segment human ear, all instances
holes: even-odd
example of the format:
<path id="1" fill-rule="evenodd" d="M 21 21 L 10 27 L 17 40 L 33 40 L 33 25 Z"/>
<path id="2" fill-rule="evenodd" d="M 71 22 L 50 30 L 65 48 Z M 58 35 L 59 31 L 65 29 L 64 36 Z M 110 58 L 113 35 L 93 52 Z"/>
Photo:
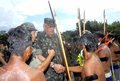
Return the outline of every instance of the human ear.
<path id="1" fill-rule="evenodd" d="M 83 48 L 85 59 L 87 59 L 87 51 L 85 45 L 83 45 Z"/>
<path id="2" fill-rule="evenodd" d="M 23 56 L 23 60 L 25 61 L 28 60 L 28 59 L 30 56 L 32 52 L 32 48 L 33 47 L 29 46 L 25 49 Z"/>

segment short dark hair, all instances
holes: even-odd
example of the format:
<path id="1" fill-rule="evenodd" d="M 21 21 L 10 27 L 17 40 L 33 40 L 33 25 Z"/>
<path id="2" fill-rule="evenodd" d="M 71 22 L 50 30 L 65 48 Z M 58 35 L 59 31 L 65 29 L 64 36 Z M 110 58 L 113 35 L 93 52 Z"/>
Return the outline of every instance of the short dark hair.
<path id="1" fill-rule="evenodd" d="M 105 36 L 103 33 L 98 31 L 99 32 L 95 32 L 94 35 L 99 39 L 100 38 L 104 38 Z"/>
<path id="2" fill-rule="evenodd" d="M 19 56 L 22 56 L 25 50 L 28 46 L 32 45 L 31 33 L 27 30 L 26 29 L 22 28 L 19 26 L 13 29 L 8 32 L 8 40 L 7 40 L 9 43 L 9 49 L 11 53 L 11 54 L 15 54 Z"/>
<path id="3" fill-rule="evenodd" d="M 86 49 L 86 50 L 90 52 L 91 51 L 96 51 L 94 50 L 98 47 L 97 46 L 98 41 L 92 33 L 88 31 L 86 31 L 85 34 L 82 35 L 79 40 L 79 44 L 81 44 L 85 45 Z"/>
<path id="4" fill-rule="evenodd" d="M 97 39 L 102 38 L 102 41 L 99 42 L 104 43 L 105 43 L 105 36 L 102 32 L 98 31 L 94 33 L 94 35 Z"/>

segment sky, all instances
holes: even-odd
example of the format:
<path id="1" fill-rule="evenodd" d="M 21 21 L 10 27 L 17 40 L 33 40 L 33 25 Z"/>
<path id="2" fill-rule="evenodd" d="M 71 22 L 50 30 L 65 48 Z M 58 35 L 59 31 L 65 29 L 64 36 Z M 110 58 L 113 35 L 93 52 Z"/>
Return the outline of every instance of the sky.
<path id="1" fill-rule="evenodd" d="M 75 30 L 76 28 L 77 17 L 78 15 L 77 9 L 80 8 L 81 20 L 83 17 L 83 13 L 85 10 L 85 17 L 86 21 L 89 20 L 93 20 L 91 21 L 97 20 L 95 21 L 103 22 L 103 10 L 105 9 L 106 18 L 108 23 L 111 23 L 115 21 L 120 21 L 120 5 L 119 7 L 120 0 L 49 0 L 53 9 L 55 10 L 57 17 L 57 21 L 58 28 L 59 28 L 61 32 Z M 39 31 L 42 31 L 43 29 L 44 18 L 47 17 L 48 17 L 52 18 L 50 10 L 48 3 L 48 0 L 0 0 L 0 30 L 7 30 L 7 31 L 11 28 L 13 28 L 25 22 L 32 22 Z"/>

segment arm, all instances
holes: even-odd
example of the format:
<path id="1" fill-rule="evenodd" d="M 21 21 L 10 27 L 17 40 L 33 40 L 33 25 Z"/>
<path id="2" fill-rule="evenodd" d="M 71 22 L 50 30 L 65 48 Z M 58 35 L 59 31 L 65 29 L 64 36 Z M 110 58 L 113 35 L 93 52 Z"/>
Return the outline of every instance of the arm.
<path id="1" fill-rule="evenodd" d="M 42 71 L 44 72 L 47 68 L 55 54 L 55 51 L 53 50 L 48 50 L 48 57 L 42 62 L 38 68 Z"/>
<path id="2" fill-rule="evenodd" d="M 63 65 L 59 64 L 55 64 L 54 62 L 50 62 L 50 67 L 54 69 L 57 73 L 61 73 L 65 71 L 65 67 Z M 38 55 L 39 60 L 43 62 L 48 58 L 43 57 L 42 55 Z M 48 56 L 49 56 L 49 55 L 48 54 Z"/>
<path id="3" fill-rule="evenodd" d="M 120 59 L 120 57 L 115 55 L 116 54 L 112 54 L 112 61 L 115 62 L 119 61 Z"/>
<path id="4" fill-rule="evenodd" d="M 120 59 L 118 55 L 113 52 L 112 53 L 111 57 L 112 55 L 112 61 L 115 62 L 119 61 Z"/>
<path id="5" fill-rule="evenodd" d="M 120 54 L 119 50 L 120 50 L 119 46 L 114 42 L 113 45 L 113 47 L 111 47 L 112 53 L 112 61 L 115 62 L 120 61 Z"/>
<path id="6" fill-rule="evenodd" d="M 54 62 L 50 62 L 50 67 L 54 69 L 57 73 L 61 73 L 65 71 L 65 67 L 63 65 L 59 64 L 55 64 Z M 47 59 L 40 54 L 36 56 L 38 57 L 38 59 L 43 62 Z"/>
<path id="7" fill-rule="evenodd" d="M 38 56 L 37 54 L 38 59 L 42 62 L 46 60 L 45 56 L 44 58 L 40 53 Z M 50 67 L 53 68 L 55 64 L 54 62 L 50 62 Z"/>
<path id="8" fill-rule="evenodd" d="M 69 70 L 73 72 L 82 72 L 82 68 L 84 67 L 78 66 L 73 66 L 69 67 Z"/>

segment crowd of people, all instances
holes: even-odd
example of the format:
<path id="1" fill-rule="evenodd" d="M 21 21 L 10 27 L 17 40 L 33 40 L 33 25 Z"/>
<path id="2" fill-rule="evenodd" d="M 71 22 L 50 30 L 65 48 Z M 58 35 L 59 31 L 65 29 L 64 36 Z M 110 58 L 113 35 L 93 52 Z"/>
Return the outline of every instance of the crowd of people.
<path id="1" fill-rule="evenodd" d="M 3 58 L 4 54 L 5 53 L 2 53 L 3 46 L 4 45 L 0 44 L 0 60 L 3 64 L 3 65 L 0 69 L 0 81 L 69 81 L 69 80 L 66 73 L 66 66 L 65 66 L 61 48 L 59 38 L 57 34 L 55 33 L 55 29 L 56 25 L 53 19 L 49 18 L 44 18 L 43 31 L 37 31 L 37 30 L 33 24 L 29 22 L 24 23 L 20 25 L 15 28 L 10 29 L 7 34 L 8 34 L 8 38 L 7 40 L 9 44 L 7 49 L 11 54 L 8 62 Z M 101 32 L 91 33 L 92 32 L 86 30 L 84 34 L 77 40 L 77 48 L 82 52 L 80 53 L 83 57 L 82 62 L 83 60 L 83 64 L 82 66 L 78 65 L 68 66 L 69 71 L 72 72 L 76 72 L 80 73 L 79 77 L 81 78 L 81 81 L 120 81 L 120 67 L 119 63 L 120 59 L 120 48 L 118 43 L 116 43 L 114 36 L 111 32 L 106 35 L 102 34 Z M 27 62 L 31 56 L 29 63 L 25 62 Z"/>

